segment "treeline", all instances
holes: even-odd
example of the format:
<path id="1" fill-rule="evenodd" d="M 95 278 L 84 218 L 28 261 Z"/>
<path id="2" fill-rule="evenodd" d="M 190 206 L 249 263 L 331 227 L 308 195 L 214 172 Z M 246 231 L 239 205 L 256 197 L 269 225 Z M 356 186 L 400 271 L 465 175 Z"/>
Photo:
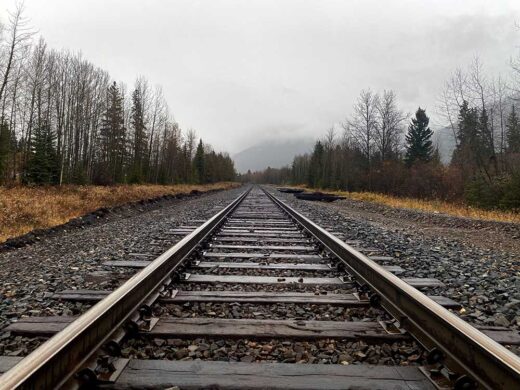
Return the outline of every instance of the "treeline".
<path id="1" fill-rule="evenodd" d="M 352 114 L 342 125 L 343 131 L 339 138 L 334 129 L 329 130 L 324 138 L 317 141 L 312 152 L 295 157 L 291 166 L 280 169 L 272 169 L 243 175 L 241 180 L 282 184 L 303 184 L 309 187 L 353 191 L 372 191 L 394 195 L 460 201 L 479 207 L 488 208 L 520 209 L 520 128 L 518 94 L 514 79 L 507 84 L 502 78 L 491 78 L 484 75 L 481 62 L 477 59 L 466 71 L 457 70 L 447 83 L 442 98 L 442 108 L 439 112 L 439 119 L 447 121 L 455 139 L 455 149 L 448 165 L 441 164 L 439 152 L 432 141 L 433 133 L 429 126 L 429 117 L 424 109 L 419 108 L 411 118 L 398 108 L 396 94 L 392 91 L 385 91 L 379 95 L 368 90 L 362 91 L 352 110 Z M 519 67 L 514 70 L 520 78 Z"/>
<path id="2" fill-rule="evenodd" d="M 78 54 L 50 49 L 42 38 L 33 44 L 33 34 L 24 19 L 22 7 L 18 7 L 10 16 L 0 37 L 0 183 L 54 184 L 71 183 L 83 184 L 148 183 L 204 183 L 235 179 L 234 163 L 227 154 L 214 152 L 210 146 L 197 141 L 194 130 L 183 132 L 172 117 L 160 86 L 152 88 L 145 78 L 139 77 L 131 90 L 111 80 L 110 75 Z"/>

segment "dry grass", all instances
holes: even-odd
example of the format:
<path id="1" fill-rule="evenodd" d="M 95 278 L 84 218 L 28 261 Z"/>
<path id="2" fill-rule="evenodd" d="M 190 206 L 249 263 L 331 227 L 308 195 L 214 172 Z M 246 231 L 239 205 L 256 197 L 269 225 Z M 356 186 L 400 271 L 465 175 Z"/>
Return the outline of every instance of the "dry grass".
<path id="1" fill-rule="evenodd" d="M 0 187 L 0 243 L 10 238 L 24 234 L 36 229 L 53 227 L 64 223 L 75 217 L 81 216 L 103 207 L 111 207 L 140 200 L 158 197 L 169 194 L 188 193 L 193 190 L 206 191 L 213 189 L 228 189 L 239 185 L 236 183 L 219 183 L 208 185 L 174 185 L 170 186 L 154 185 L 125 185 L 105 187 L 101 186 L 76 186 L 70 185 L 58 187 L 25 187 L 21 186 L 10 188 Z"/>
<path id="2" fill-rule="evenodd" d="M 410 198 L 399 197 L 369 192 L 358 192 L 330 191 L 306 188 L 310 191 L 324 191 L 347 197 L 350 199 L 374 203 L 388 206 L 394 208 L 403 208 L 435 213 L 440 213 L 458 217 L 462 217 L 480 220 L 505 222 L 520 223 L 520 214 L 513 212 L 486 210 L 470 207 L 466 205 L 435 200 L 425 200 Z"/>

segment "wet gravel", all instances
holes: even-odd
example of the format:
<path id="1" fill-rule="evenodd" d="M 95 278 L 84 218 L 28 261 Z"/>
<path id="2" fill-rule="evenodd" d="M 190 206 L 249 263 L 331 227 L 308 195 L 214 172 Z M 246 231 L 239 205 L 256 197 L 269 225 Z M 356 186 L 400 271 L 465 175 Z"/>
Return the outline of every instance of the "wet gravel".
<path id="1" fill-rule="evenodd" d="M 260 276 L 285 277 L 298 277 L 307 278 L 311 277 L 334 278 L 345 274 L 334 270 L 326 271 L 312 271 L 298 270 L 252 269 L 219 268 L 212 269 L 210 268 L 194 268 L 187 271 L 192 273 L 214 275 L 237 275 Z"/>
<path id="2" fill-rule="evenodd" d="M 188 303 L 181 305 L 174 304 L 162 305 L 159 307 L 161 315 L 167 314 L 171 316 L 180 318 L 201 317 L 236 319 L 267 319 L 278 320 L 289 319 L 302 320 L 345 321 L 358 321 L 371 320 L 369 321 L 389 320 L 390 318 L 384 311 L 373 308 L 349 308 L 332 305 L 300 304 L 279 303 L 275 304 L 227 303 Z"/>
<path id="3" fill-rule="evenodd" d="M 480 325 L 494 325 L 520 329 L 520 254 L 513 249 L 507 250 L 495 250 L 452 235 L 451 230 L 439 231 L 433 236 L 422 233 L 413 222 L 416 218 L 410 216 L 411 210 L 388 209 L 391 221 L 375 220 L 372 213 L 364 218 L 358 207 L 350 214 L 349 202 L 341 201 L 330 204 L 298 200 L 291 195 L 276 192 L 276 196 L 283 198 L 292 206 L 320 225 L 341 233 L 345 240 L 361 240 L 364 246 L 379 248 L 385 255 L 394 256 L 394 261 L 386 264 L 400 265 L 406 271 L 399 277 L 425 277 L 438 278 L 447 285 L 443 288 L 427 289 L 428 293 L 449 297 L 462 304 L 464 308 L 458 314 L 468 322 Z M 454 227 L 480 224 L 477 222 L 454 217 L 442 216 L 441 222 Z M 491 244 L 494 240 L 501 241 L 511 231 L 518 231 L 510 226 L 505 230 L 497 230 L 489 229 L 488 239 Z M 423 219 L 425 213 L 417 213 Z M 435 222 L 435 216 L 428 219 Z M 485 222 L 479 225 L 486 226 Z"/>
<path id="4" fill-rule="evenodd" d="M 352 288 L 351 284 L 345 284 L 345 286 L 337 285 L 307 285 L 299 283 L 281 283 L 276 285 L 270 284 L 237 284 L 217 283 L 213 284 L 205 283 L 183 283 L 177 284 L 175 283 L 170 286 L 174 289 L 189 291 L 246 291 L 253 292 L 257 291 L 274 292 L 313 292 L 317 295 L 322 295 L 327 293 L 344 294 L 353 293 L 357 291 L 356 289 Z"/>
<path id="5" fill-rule="evenodd" d="M 368 344 L 362 341 L 354 342 L 346 340 L 324 339 L 316 341 L 300 341 L 277 339 L 258 340 L 246 338 L 236 339 L 215 339 L 207 338 L 185 339 L 152 339 L 140 338 L 127 341 L 123 346 L 122 355 L 127 358 L 150 359 L 191 360 L 233 361 L 250 362 L 271 362 L 320 364 L 376 364 L 398 366 L 419 365 L 424 362 L 425 357 L 422 349 L 414 342 L 385 343 L 374 345 Z"/>
<path id="6" fill-rule="evenodd" d="M 208 258 L 203 258 L 197 259 L 206 262 L 236 262 L 240 263 L 245 261 L 250 262 L 255 262 L 267 264 L 287 263 L 296 264 L 308 263 L 308 260 L 293 258 L 284 259 L 270 258 L 268 260 L 261 258 L 251 258 L 247 259 L 235 258 L 218 258 L 210 257 Z M 332 260 L 329 258 L 324 258 L 319 260 L 314 264 L 330 264 Z"/>
<path id="7" fill-rule="evenodd" d="M 153 208 L 136 205 L 133 210 L 127 210 L 119 216 L 113 213 L 108 220 L 68 231 L 64 230 L 51 236 L 44 235 L 34 244 L 0 254 L 0 350 L 6 349 L 11 352 L 18 350 L 31 350 L 34 346 L 28 339 L 13 337 L 1 329 L 20 318 L 28 316 L 55 316 L 80 314 L 91 306 L 87 304 L 58 301 L 50 298 L 53 293 L 66 289 L 79 289 L 110 290 L 115 288 L 139 270 L 104 266 L 104 262 L 110 260 L 151 260 L 183 237 L 167 233 L 174 227 L 186 224 L 191 220 L 205 220 L 238 196 L 242 188 L 195 197 L 155 204 Z"/>
<path id="8" fill-rule="evenodd" d="M 189 219 L 205 219 L 236 196 L 240 189 L 183 201 L 178 204 L 141 213 L 58 237 L 44 238 L 38 243 L 13 252 L 0 254 L 0 328 L 23 316 L 60 315 L 76 315 L 85 311 L 90 304 L 60 302 L 49 299 L 50 292 L 73 288 L 113 289 L 137 271 L 106 266 L 102 262 L 109 260 L 151 260 L 182 237 L 169 234 L 171 229 L 183 225 L 193 225 Z M 340 213 L 336 205 L 299 201 L 290 196 L 278 194 L 307 216 L 330 230 L 338 232 L 344 240 L 360 240 L 363 247 L 378 248 L 378 255 L 393 256 L 395 260 L 384 264 L 399 265 L 406 270 L 400 277 L 435 277 L 446 283 L 447 287 L 424 290 L 429 293 L 451 297 L 465 306 L 460 315 L 465 319 L 476 324 L 520 327 L 520 282 L 518 253 L 496 254 L 446 236 L 427 238 L 405 228 L 390 228 L 359 218 Z M 203 360 L 257 362 L 263 361 L 293 363 L 415 365 L 424 363 L 423 350 L 414 341 L 376 344 L 329 339 L 306 341 L 270 339 L 189 338 L 185 339 L 140 337 L 123 343 L 123 357 L 146 359 Z M 349 321 L 370 321 L 387 319 L 387 315 L 376 309 L 345 308 L 330 305 L 288 304 L 188 303 L 183 305 L 154 305 L 156 314 L 185 318 L 195 317 L 261 319 L 285 319 Z M 351 284 L 318 286 L 297 283 L 272 285 L 212 283 L 175 283 L 172 288 L 193 291 L 220 291 L 313 292 L 317 294 L 348 294 L 356 291 Z M 187 269 L 186 272 L 220 275 L 244 275 L 290 277 L 337 277 L 338 272 L 260 270 L 223 268 L 219 269 Z M 0 355 L 24 356 L 44 340 L 12 336 L 5 332 L 0 334 Z M 270 259 L 269 263 L 299 263 L 294 259 Z M 214 251 L 225 252 L 233 250 L 215 248 Z M 226 262 L 243 261 L 239 259 L 225 259 Z M 19 266 L 20 260 L 25 265 L 22 273 Z M 222 261 L 214 257 L 203 261 Z M 322 264 L 330 263 L 329 259 L 323 259 Z M 261 259 L 247 259 L 253 263 Z"/>

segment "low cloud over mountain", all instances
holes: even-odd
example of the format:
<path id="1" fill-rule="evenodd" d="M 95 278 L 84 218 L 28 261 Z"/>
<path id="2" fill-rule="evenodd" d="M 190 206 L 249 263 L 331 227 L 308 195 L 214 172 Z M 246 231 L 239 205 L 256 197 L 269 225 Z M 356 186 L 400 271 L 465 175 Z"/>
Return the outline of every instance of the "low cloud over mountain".
<path id="1" fill-rule="evenodd" d="M 311 152 L 314 142 L 311 138 L 306 139 L 299 139 L 280 141 L 266 141 L 252 146 L 232 156 L 237 171 L 243 173 L 250 169 L 252 171 L 264 169 L 268 167 L 277 168 L 287 165 L 291 163 L 295 155 L 304 153 Z"/>

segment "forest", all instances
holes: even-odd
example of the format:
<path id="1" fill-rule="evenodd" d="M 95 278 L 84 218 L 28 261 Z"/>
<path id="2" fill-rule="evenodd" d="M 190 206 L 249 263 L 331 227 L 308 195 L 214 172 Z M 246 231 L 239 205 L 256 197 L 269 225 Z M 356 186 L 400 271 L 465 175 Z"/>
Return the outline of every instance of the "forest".
<path id="1" fill-rule="evenodd" d="M 352 113 L 341 125 L 342 130 L 339 135 L 336 127 L 332 127 L 323 138 L 316 141 L 312 152 L 294 157 L 292 165 L 279 169 L 269 168 L 260 172 L 249 172 L 241 177 L 241 180 L 280 184 L 305 185 L 312 188 L 333 189 L 349 191 L 368 191 L 400 196 L 463 202 L 469 205 L 483 208 L 520 209 L 520 61 L 511 61 L 511 73 L 507 77 L 486 74 L 482 63 L 477 57 L 466 69 L 457 69 L 446 82 L 438 107 L 434 112 L 439 122 L 447 124 L 455 141 L 455 148 L 448 164 L 441 163 L 438 149 L 432 140 L 433 132 L 430 127 L 429 113 L 419 107 L 412 116 L 399 108 L 396 92 L 388 90 L 378 94 L 368 89 L 361 92 L 352 109 Z"/>
<path id="2" fill-rule="evenodd" d="M 130 88 L 123 83 L 116 83 L 107 72 L 88 61 L 81 54 L 49 48 L 43 38 L 36 40 L 34 31 L 24 16 L 23 4 L 18 6 L 0 28 L 0 184 L 86 184 L 151 183 L 165 184 L 184 183 L 209 183 L 235 180 L 234 164 L 228 154 L 214 151 L 211 146 L 198 140 L 194 130 L 183 131 L 173 117 L 160 86 L 153 86 L 142 76 L 136 78 L 134 85 Z"/>

